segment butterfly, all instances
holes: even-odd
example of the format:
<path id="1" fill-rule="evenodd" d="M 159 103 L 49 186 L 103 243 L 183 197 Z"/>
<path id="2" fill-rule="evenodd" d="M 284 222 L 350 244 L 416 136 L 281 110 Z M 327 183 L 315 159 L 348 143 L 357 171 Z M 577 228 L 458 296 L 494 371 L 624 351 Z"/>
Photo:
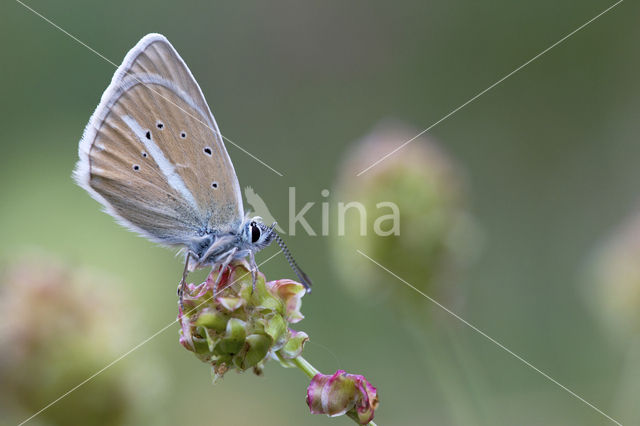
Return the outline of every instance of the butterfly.
<path id="1" fill-rule="evenodd" d="M 260 218 L 245 216 L 239 182 L 215 120 L 200 88 L 186 64 L 166 38 L 159 34 L 147 34 L 130 50 L 117 70 L 84 131 L 79 147 L 79 160 L 74 171 L 75 181 L 104 206 L 104 210 L 124 226 L 154 242 L 183 249 L 186 253 L 182 285 L 188 272 L 207 266 L 224 269 L 233 261 L 248 258 L 255 285 L 257 270 L 254 254 L 276 240 L 302 284 L 310 290 L 311 281 L 297 265 L 283 241 L 272 226 L 262 223 Z"/>

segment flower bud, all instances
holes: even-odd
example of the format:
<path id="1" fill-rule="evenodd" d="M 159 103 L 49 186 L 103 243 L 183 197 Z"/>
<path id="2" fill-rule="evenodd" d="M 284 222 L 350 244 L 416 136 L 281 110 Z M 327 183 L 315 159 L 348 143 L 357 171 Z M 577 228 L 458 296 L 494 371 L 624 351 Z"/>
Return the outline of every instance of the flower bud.
<path id="1" fill-rule="evenodd" d="M 242 262 L 236 262 L 224 271 L 217 284 L 219 270 L 213 271 L 201 285 L 187 284 L 183 296 L 183 306 L 180 310 L 179 319 L 181 324 L 180 343 L 204 362 L 211 364 L 215 380 L 222 377 L 229 369 L 243 371 L 252 368 L 256 374 L 260 374 L 268 358 L 272 357 L 287 365 L 288 361 L 300 355 L 308 337 L 305 333 L 289 329 L 289 325 L 304 318 L 300 311 L 301 299 L 306 292 L 303 285 L 288 279 L 266 282 L 263 273 L 258 273 L 254 289 L 252 276 L 247 266 Z"/>
<path id="2" fill-rule="evenodd" d="M 119 298 L 108 279 L 94 273 L 88 273 L 40 255 L 32 255 L 3 268 L 0 284 L 0 309 L 4 318 L 0 327 L 0 407 L 6 424 L 16 424 L 37 412 L 110 363 L 130 345 L 126 336 L 131 324 L 136 324 L 134 312 L 127 311 L 126 302 Z M 58 404 L 52 405 L 38 414 L 37 424 L 73 424 L 81 420 L 84 425 L 122 424 L 130 421 L 146 398 L 141 389 L 147 389 L 150 378 L 144 373 L 145 365 L 133 363 L 114 365 L 107 374 L 72 393 Z M 130 378 L 135 375 L 139 382 L 132 382 Z"/>
<path id="3" fill-rule="evenodd" d="M 366 424 L 374 419 L 374 413 L 378 406 L 379 402 L 376 388 L 369 383 L 363 375 L 346 374 L 344 370 L 338 370 L 335 374 L 331 375 L 316 374 L 307 389 L 306 401 L 313 414 L 326 414 L 330 416 L 340 416 L 346 414 L 361 424 Z"/>
<path id="4" fill-rule="evenodd" d="M 590 285 L 584 287 L 588 303 L 596 316 L 612 335 L 625 340 L 630 336 L 640 332 L 640 262 L 640 214 L 626 222 L 602 244 L 590 262 L 588 279 Z"/>
<path id="5" fill-rule="evenodd" d="M 416 299 L 402 288 L 381 268 L 356 252 L 360 250 L 426 293 L 435 295 L 449 272 L 469 260 L 477 247 L 478 235 L 477 228 L 465 209 L 466 196 L 463 175 L 457 164 L 432 140 L 426 136 L 414 137 L 419 131 L 396 123 L 385 122 L 378 125 L 371 133 L 355 144 L 347 155 L 333 192 L 338 208 L 338 229 L 332 238 L 334 263 L 346 286 L 355 292 L 358 296 L 388 294 L 399 297 L 402 306 Z M 364 209 L 351 208 L 340 215 L 340 204 L 359 203 Z M 369 169 L 369 167 L 409 140 L 413 141 Z"/>

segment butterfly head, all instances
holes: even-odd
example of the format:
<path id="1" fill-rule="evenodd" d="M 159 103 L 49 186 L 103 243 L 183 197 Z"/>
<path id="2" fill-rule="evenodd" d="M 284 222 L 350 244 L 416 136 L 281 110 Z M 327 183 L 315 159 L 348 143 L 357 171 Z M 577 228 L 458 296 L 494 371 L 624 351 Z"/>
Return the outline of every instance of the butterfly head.
<path id="1" fill-rule="evenodd" d="M 258 251 L 267 246 L 275 239 L 285 256 L 289 264 L 299 279 L 301 283 L 309 293 L 311 287 L 311 281 L 308 277 L 297 264 L 283 240 L 275 230 L 276 225 L 275 221 L 270 227 L 266 225 L 262 222 L 260 217 L 253 217 L 245 222 L 242 237 L 249 248 L 254 252 Z"/>
<path id="2" fill-rule="evenodd" d="M 260 217 L 256 216 L 247 221 L 243 233 L 244 239 L 254 252 L 260 250 L 269 245 L 274 237 L 275 233 L 274 229 L 276 224 L 275 223 L 271 226 L 268 226 L 262 222 Z"/>

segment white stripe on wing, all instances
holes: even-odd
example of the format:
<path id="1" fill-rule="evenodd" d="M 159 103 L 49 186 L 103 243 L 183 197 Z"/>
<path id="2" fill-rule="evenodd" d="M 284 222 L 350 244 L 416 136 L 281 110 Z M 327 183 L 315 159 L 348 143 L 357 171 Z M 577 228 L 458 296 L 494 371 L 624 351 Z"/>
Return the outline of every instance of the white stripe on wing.
<path id="1" fill-rule="evenodd" d="M 198 211 L 198 206 L 192 194 L 188 189 L 180 176 L 176 171 L 174 165 L 167 159 L 162 151 L 152 139 L 148 139 L 145 134 L 148 130 L 143 129 L 137 121 L 132 117 L 128 115 L 124 115 L 122 119 L 136 135 L 147 151 L 156 163 L 171 187 L 181 194 L 184 199 L 192 205 Z"/>

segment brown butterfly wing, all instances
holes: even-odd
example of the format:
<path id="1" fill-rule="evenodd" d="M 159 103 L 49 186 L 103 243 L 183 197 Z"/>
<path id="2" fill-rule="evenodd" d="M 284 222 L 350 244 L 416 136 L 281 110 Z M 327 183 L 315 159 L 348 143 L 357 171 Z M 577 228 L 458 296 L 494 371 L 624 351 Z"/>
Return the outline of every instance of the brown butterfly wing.
<path id="1" fill-rule="evenodd" d="M 76 180 L 105 206 L 107 212 L 132 229 L 155 241 L 167 244 L 184 244 L 191 247 L 205 232 L 227 232 L 239 228 L 244 215 L 238 181 L 214 119 L 195 80 L 178 54 L 163 36 L 153 34 L 145 37 L 129 52 L 103 97 L 90 122 L 80 143 L 80 159 L 75 174 Z"/>

